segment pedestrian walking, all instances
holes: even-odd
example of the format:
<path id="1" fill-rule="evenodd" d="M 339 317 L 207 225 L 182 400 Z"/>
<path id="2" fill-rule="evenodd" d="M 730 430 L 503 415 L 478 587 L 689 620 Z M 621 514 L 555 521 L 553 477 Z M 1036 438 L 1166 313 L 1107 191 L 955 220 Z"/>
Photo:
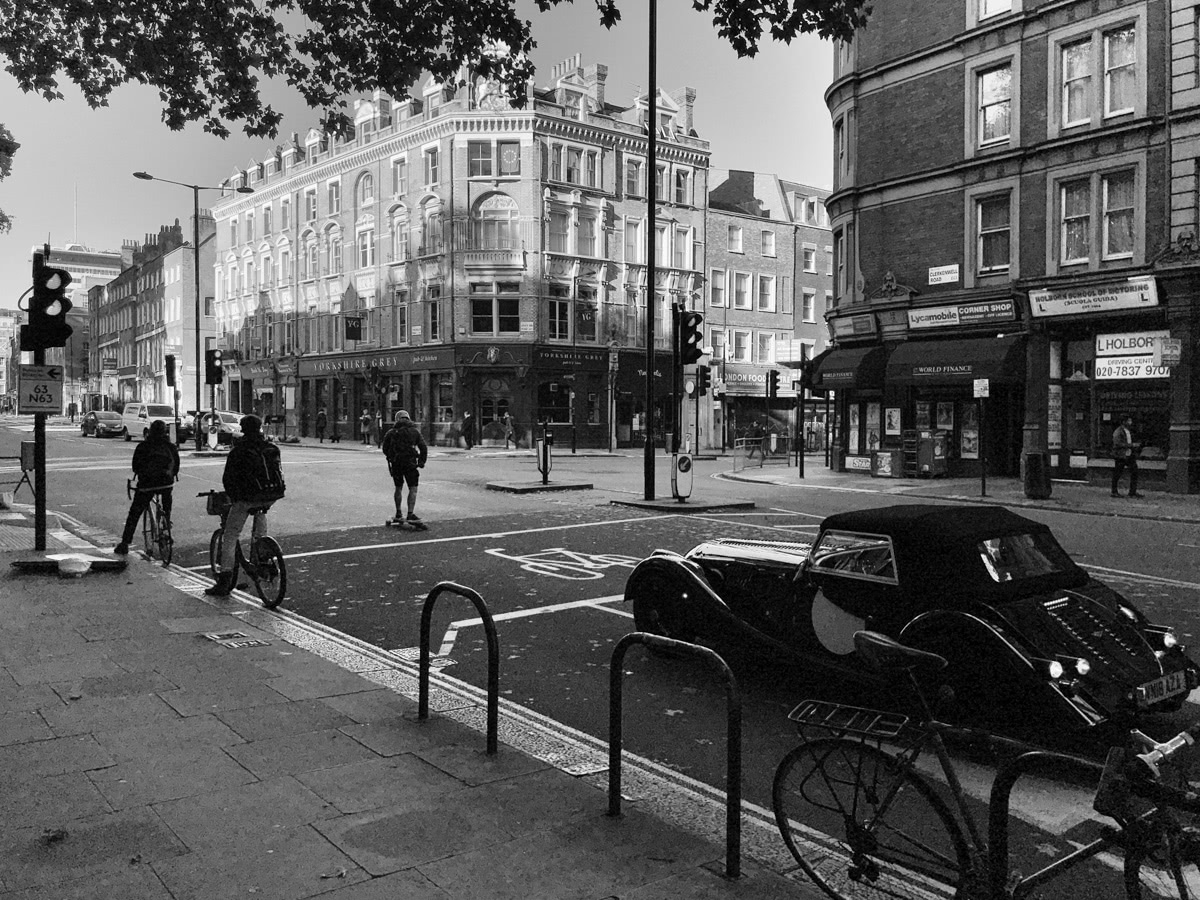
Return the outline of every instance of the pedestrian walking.
<path id="1" fill-rule="evenodd" d="M 1129 497 L 1136 498 L 1141 497 L 1137 490 L 1138 476 L 1137 457 L 1141 450 L 1141 445 L 1134 442 L 1132 427 L 1133 423 L 1132 417 L 1124 416 L 1120 424 L 1113 432 L 1113 450 L 1114 466 L 1111 487 L 1111 493 L 1114 498 L 1120 496 L 1118 488 L 1123 471 L 1129 470 Z"/>
<path id="2" fill-rule="evenodd" d="M 325 408 L 320 407 L 317 413 L 315 421 L 315 430 L 320 443 L 324 442 L 326 428 L 327 426 L 327 414 Z"/>
<path id="3" fill-rule="evenodd" d="M 505 449 L 508 450 L 509 441 L 512 441 L 514 448 L 516 447 L 516 439 L 515 428 L 513 418 L 509 412 L 505 411 L 503 415 L 503 426 L 505 442 Z"/>
<path id="4" fill-rule="evenodd" d="M 156 493 L 160 496 L 164 511 L 169 521 L 172 509 L 173 484 L 177 478 L 180 466 L 180 459 L 177 447 L 171 442 L 165 421 L 155 419 L 150 425 L 146 439 L 135 449 L 132 460 L 132 468 L 138 482 L 138 489 L 134 495 L 127 517 L 121 539 L 114 549 L 115 554 L 126 555 L 139 521 L 151 503 L 152 496 Z"/>
<path id="5" fill-rule="evenodd" d="M 461 432 L 467 449 L 471 450 L 474 444 L 474 420 L 471 412 L 467 411 L 464 415 Z"/>
<path id="6" fill-rule="evenodd" d="M 360 417 L 361 443 L 364 445 L 370 445 L 370 432 L 372 417 L 368 409 L 364 407 Z"/>
<path id="7" fill-rule="evenodd" d="M 424 528 L 422 521 L 415 513 L 419 482 L 419 470 L 425 466 L 429 450 L 418 428 L 406 410 L 397 410 L 394 424 L 384 438 L 382 448 L 394 485 L 394 502 L 395 516 L 388 524 L 408 523 L 413 527 Z M 403 496 L 407 486 L 407 498 Z"/>
<path id="8" fill-rule="evenodd" d="M 220 572 L 215 583 L 204 591 L 207 596 L 228 596 L 236 585 L 235 559 L 236 546 L 251 509 L 257 510 L 253 514 L 252 537 L 256 540 L 267 533 L 267 512 L 273 503 L 285 495 L 285 485 L 282 473 L 280 450 L 275 443 L 267 441 L 262 433 L 262 423 L 258 416 L 248 415 L 239 420 L 242 435 L 230 449 L 223 472 L 223 487 L 230 500 L 230 508 L 225 520 L 221 549 Z"/>

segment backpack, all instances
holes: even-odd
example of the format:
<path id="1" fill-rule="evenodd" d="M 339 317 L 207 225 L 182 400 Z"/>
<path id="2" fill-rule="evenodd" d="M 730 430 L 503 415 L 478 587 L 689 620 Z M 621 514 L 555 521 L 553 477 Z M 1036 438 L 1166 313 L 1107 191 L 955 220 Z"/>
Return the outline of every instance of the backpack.
<path id="1" fill-rule="evenodd" d="M 139 449 L 137 464 L 137 475 L 146 485 L 170 482 L 173 478 L 175 467 L 175 457 L 170 446 L 164 442 L 155 441 L 144 443 Z"/>
<path id="2" fill-rule="evenodd" d="M 246 446 L 246 468 L 248 485 L 252 486 L 256 500 L 272 501 L 284 498 L 286 487 L 282 471 L 280 450 L 275 445 L 264 441 L 256 441 Z"/>
<path id="3" fill-rule="evenodd" d="M 416 442 L 412 440 L 412 436 L 417 433 L 415 428 L 401 428 L 393 426 L 386 436 L 382 449 L 387 459 L 390 472 L 400 471 L 417 468 L 420 461 L 420 449 Z"/>

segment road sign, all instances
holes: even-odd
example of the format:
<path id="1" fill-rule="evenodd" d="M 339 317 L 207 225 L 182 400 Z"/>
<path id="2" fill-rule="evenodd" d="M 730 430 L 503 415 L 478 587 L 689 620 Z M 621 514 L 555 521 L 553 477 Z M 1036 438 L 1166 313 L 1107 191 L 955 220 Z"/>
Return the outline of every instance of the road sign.
<path id="1" fill-rule="evenodd" d="M 990 394 L 990 386 L 989 379 L 984 378 L 973 380 L 974 388 L 974 398 L 987 398 Z"/>
<path id="2" fill-rule="evenodd" d="M 19 372 L 18 414 L 42 413 L 57 414 L 62 411 L 63 385 L 63 370 L 61 366 L 53 365 L 29 365 L 21 364 Z"/>

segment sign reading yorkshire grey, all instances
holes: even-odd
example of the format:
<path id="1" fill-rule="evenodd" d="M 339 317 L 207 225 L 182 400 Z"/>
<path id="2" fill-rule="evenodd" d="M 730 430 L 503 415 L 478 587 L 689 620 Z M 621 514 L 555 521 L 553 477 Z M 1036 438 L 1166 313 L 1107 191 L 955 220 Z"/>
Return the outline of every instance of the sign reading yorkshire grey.
<path id="1" fill-rule="evenodd" d="M 1155 364 L 1155 351 L 1170 334 L 1167 329 L 1154 331 L 1102 334 L 1096 335 L 1095 379 L 1100 380 L 1166 378 L 1170 376 L 1170 366 Z"/>
<path id="2" fill-rule="evenodd" d="M 1150 308 L 1158 306 L 1156 284 L 1153 278 L 1131 278 L 1124 282 L 1056 290 L 1031 291 L 1029 297 L 1031 314 L 1036 317 L 1065 315 L 1126 309 Z"/>
<path id="3" fill-rule="evenodd" d="M 1012 321 L 1015 317 L 1015 308 L 1012 299 L 995 301 L 947 306 L 911 309 L 907 311 L 909 328 L 918 329 L 977 324 L 1002 321 Z"/>

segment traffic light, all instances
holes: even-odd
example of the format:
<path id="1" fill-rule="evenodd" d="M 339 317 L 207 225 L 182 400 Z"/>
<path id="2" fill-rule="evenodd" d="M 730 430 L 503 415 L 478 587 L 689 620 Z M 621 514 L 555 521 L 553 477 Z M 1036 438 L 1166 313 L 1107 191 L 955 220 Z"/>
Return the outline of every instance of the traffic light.
<path id="1" fill-rule="evenodd" d="M 769 399 L 774 399 L 778 397 L 779 381 L 779 374 L 777 370 L 770 370 L 767 374 L 767 391 Z"/>
<path id="2" fill-rule="evenodd" d="M 218 349 L 209 349 L 205 351 L 205 383 L 208 385 L 219 385 L 222 383 L 223 367 L 222 350 Z"/>
<path id="3" fill-rule="evenodd" d="M 703 315 L 697 312 L 681 311 L 679 315 L 678 346 L 679 361 L 682 366 L 695 363 L 703 356 L 702 345 L 702 331 Z"/>
<path id="4" fill-rule="evenodd" d="M 28 306 L 29 322 L 21 326 L 20 342 L 22 351 L 33 351 L 56 347 L 64 347 L 73 330 L 66 320 L 66 315 L 73 305 L 66 295 L 66 289 L 72 282 L 71 274 L 62 269 L 42 265 L 42 254 L 35 254 L 33 294 Z"/>
<path id="5" fill-rule="evenodd" d="M 172 387 L 176 386 L 176 358 L 174 354 L 167 354 L 165 357 L 165 367 L 166 385 Z"/>
<path id="6" fill-rule="evenodd" d="M 704 396 L 711 386 L 711 375 L 709 366 L 699 366 L 697 370 L 697 380 L 696 380 L 698 396 Z"/>

